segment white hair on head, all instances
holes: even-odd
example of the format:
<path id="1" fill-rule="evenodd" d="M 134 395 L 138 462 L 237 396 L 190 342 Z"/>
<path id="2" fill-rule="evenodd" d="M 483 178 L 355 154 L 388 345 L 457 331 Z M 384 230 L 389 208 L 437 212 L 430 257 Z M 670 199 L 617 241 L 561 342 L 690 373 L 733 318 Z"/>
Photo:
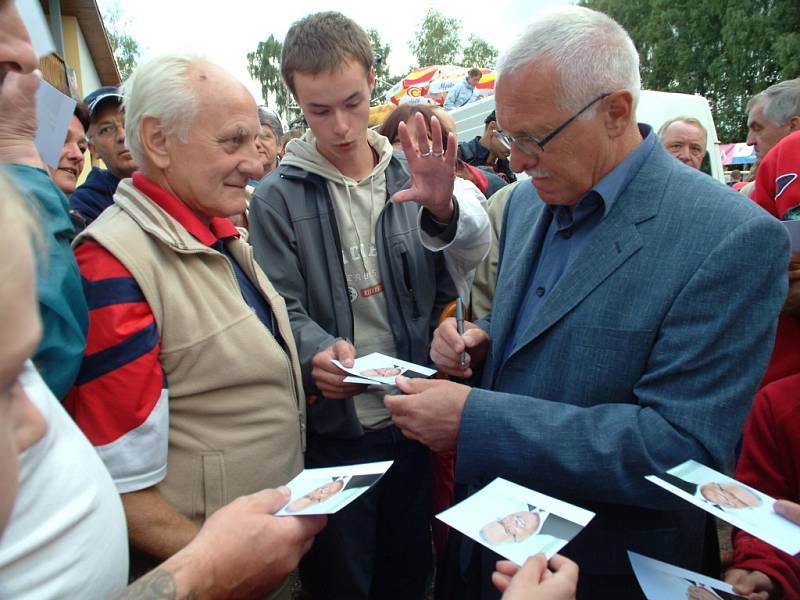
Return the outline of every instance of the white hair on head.
<path id="1" fill-rule="evenodd" d="M 500 58 L 497 65 L 498 81 L 504 76 L 535 62 L 546 61 L 553 64 L 560 76 L 560 89 L 555 91 L 559 108 L 567 112 L 575 112 L 598 95 L 627 89 L 633 96 L 635 110 L 641 90 L 641 81 L 639 71 L 639 56 L 627 32 L 615 21 L 604 14 L 584 7 L 570 6 L 544 12 L 529 25 L 518 40 Z"/>
<path id="2" fill-rule="evenodd" d="M 140 124 L 145 117 L 152 117 L 158 119 L 167 135 L 174 135 L 183 143 L 187 143 L 189 129 L 200 109 L 201 100 L 197 88 L 190 79 L 190 74 L 193 67 L 199 64 L 211 64 L 208 60 L 199 55 L 185 53 L 167 53 L 149 60 L 137 67 L 132 74 L 122 85 L 123 107 L 125 112 L 126 144 L 135 162 L 140 165 L 144 164 L 144 152 L 139 132 Z"/>

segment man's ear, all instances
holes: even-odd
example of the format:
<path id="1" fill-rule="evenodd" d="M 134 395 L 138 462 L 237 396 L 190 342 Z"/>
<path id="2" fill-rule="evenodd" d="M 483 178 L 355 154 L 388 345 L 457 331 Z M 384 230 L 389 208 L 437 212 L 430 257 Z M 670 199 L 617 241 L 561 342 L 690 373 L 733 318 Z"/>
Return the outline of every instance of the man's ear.
<path id="1" fill-rule="evenodd" d="M 611 94 L 601 101 L 601 110 L 603 111 L 604 123 L 610 137 L 617 137 L 626 132 L 631 120 L 635 120 L 635 116 L 633 113 L 633 95 L 627 90 L 621 90 Z"/>
<path id="2" fill-rule="evenodd" d="M 371 66 L 369 71 L 368 78 L 368 82 L 371 94 L 374 89 L 376 80 L 376 75 L 374 66 Z"/>
<path id="3" fill-rule="evenodd" d="M 154 166 L 162 170 L 167 168 L 170 163 L 170 157 L 167 136 L 159 120 L 154 117 L 147 116 L 142 119 L 139 126 L 140 130 L 140 139 L 145 155 L 152 162 Z"/>
<path id="4" fill-rule="evenodd" d="M 790 131 L 796 131 L 800 130 L 800 115 L 796 115 L 791 117 L 788 121 Z"/>

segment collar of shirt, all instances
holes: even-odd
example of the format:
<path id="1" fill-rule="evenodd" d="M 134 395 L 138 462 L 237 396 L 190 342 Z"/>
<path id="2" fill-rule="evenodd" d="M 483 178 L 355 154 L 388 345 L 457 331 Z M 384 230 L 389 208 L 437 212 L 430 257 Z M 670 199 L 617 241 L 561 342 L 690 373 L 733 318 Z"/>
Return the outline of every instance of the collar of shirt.
<path id="1" fill-rule="evenodd" d="M 218 240 L 234 237 L 239 237 L 239 232 L 229 219 L 218 217 L 213 217 L 208 226 L 201 220 L 180 200 L 137 171 L 132 176 L 133 184 L 136 188 L 145 194 L 161 208 L 177 221 L 194 237 L 206 246 L 213 247 Z"/>
<path id="2" fill-rule="evenodd" d="M 561 228 L 580 221 L 595 210 L 598 202 L 603 208 L 603 217 L 607 216 L 611 208 L 630 182 L 640 169 L 654 146 L 656 138 L 651 127 L 645 124 L 639 124 L 639 130 L 644 140 L 637 148 L 615 167 L 581 198 L 571 216 L 566 206 L 550 206 L 555 218 Z"/>

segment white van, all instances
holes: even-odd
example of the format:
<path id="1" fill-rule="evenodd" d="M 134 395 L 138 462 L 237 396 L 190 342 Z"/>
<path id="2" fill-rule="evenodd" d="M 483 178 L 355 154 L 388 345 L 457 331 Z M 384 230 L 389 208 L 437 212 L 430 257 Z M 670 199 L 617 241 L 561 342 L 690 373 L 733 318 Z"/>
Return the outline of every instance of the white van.
<path id="1" fill-rule="evenodd" d="M 708 133 L 708 155 L 712 176 L 725 184 L 720 151 L 720 145 L 708 102 L 703 96 L 642 90 L 637 109 L 637 121 L 651 125 L 656 132 L 664 122 L 679 116 L 689 116 L 698 119 L 705 127 Z M 495 108 L 494 95 L 451 111 L 456 123 L 459 142 L 466 141 L 483 134 L 485 117 Z"/>

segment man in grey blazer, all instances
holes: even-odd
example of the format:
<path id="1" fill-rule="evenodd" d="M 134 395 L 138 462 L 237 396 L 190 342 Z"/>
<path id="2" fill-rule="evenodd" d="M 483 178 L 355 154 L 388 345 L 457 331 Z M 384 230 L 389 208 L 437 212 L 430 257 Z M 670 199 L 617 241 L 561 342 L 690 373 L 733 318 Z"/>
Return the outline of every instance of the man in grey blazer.
<path id="1" fill-rule="evenodd" d="M 530 174 L 533 182 L 519 185 L 508 202 L 503 221 L 497 289 L 491 313 L 459 335 L 451 318 L 435 332 L 431 355 L 442 373 L 480 383 L 479 388 L 448 381 L 397 380 L 402 394 L 384 400 L 404 434 L 436 450 L 457 449 L 456 479 L 467 495 L 499 476 L 596 511 L 597 517 L 563 551 L 582 567 L 578 598 L 641 598 L 626 555 L 627 549 L 696 570 L 703 564 L 704 515 L 643 479 L 691 458 L 720 470 L 728 463 L 771 351 L 777 316 L 787 292 L 788 237 L 779 222 L 722 184 L 670 158 L 649 127 L 636 125 L 635 109 L 640 87 L 637 52 L 626 32 L 607 16 L 584 8 L 570 7 L 538 17 L 500 61 L 496 90 L 497 116 L 502 138 L 511 148 L 512 169 Z M 494 556 L 465 542 L 454 557 L 455 598 L 494 597 L 488 578 Z"/>

